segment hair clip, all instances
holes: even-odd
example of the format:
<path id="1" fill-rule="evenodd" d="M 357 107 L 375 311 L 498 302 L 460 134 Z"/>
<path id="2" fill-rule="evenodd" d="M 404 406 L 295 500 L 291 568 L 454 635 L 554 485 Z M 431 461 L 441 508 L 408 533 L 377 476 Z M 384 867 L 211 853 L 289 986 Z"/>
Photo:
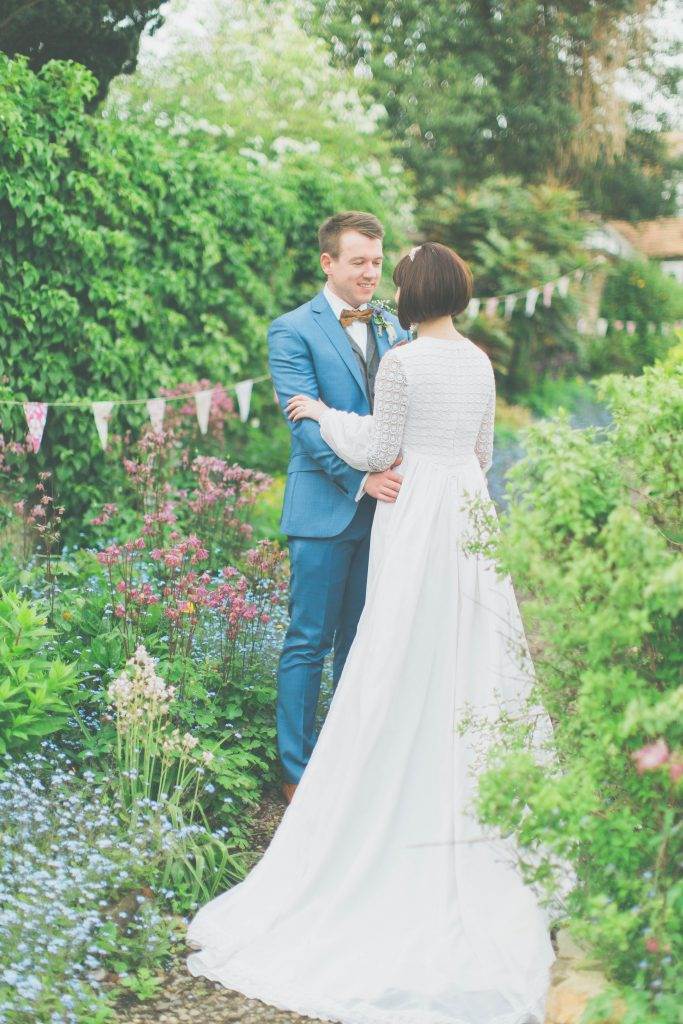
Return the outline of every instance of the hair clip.
<path id="1" fill-rule="evenodd" d="M 421 249 L 422 245 L 418 245 L 418 246 L 413 247 L 408 254 L 411 261 L 411 262 L 414 261 L 415 256 L 417 252 Z"/>

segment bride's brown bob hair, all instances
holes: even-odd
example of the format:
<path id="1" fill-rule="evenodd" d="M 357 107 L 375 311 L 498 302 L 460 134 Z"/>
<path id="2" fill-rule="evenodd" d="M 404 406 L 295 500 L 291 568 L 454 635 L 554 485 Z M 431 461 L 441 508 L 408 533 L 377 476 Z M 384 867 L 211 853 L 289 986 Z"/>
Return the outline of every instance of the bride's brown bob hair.
<path id="1" fill-rule="evenodd" d="M 452 249 L 438 242 L 425 242 L 411 251 L 413 258 L 408 254 L 401 259 L 394 270 L 393 279 L 400 291 L 398 302 L 398 318 L 402 327 L 407 329 L 413 324 L 443 316 L 455 316 L 466 308 L 472 296 L 472 275 L 468 266 Z"/>

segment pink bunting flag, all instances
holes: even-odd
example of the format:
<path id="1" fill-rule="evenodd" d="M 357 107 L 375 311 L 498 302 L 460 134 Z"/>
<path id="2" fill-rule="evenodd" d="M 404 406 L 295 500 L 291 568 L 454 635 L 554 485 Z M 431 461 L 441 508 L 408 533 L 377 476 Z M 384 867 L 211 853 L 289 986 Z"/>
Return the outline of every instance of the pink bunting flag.
<path id="1" fill-rule="evenodd" d="M 112 401 L 91 402 L 91 406 L 98 434 L 102 449 L 106 451 L 108 440 L 108 434 L 109 424 L 114 404 Z"/>
<path id="2" fill-rule="evenodd" d="M 29 436 L 34 452 L 37 453 L 40 449 L 42 438 L 47 416 L 48 404 L 41 402 L 24 402 L 23 407 L 27 423 Z"/>
<path id="3" fill-rule="evenodd" d="M 194 394 L 197 420 L 201 434 L 203 435 L 207 434 L 211 406 L 214 389 L 203 389 Z"/>
<path id="4" fill-rule="evenodd" d="M 636 329 L 636 325 L 634 321 L 630 320 L 626 322 L 626 329 L 628 334 L 630 335 L 634 334 Z"/>
<path id="5" fill-rule="evenodd" d="M 165 399 L 161 398 L 148 399 L 146 404 L 151 423 L 154 430 L 159 432 L 163 430 L 163 423 L 165 411 Z"/>
<path id="6" fill-rule="evenodd" d="M 488 317 L 493 317 L 496 315 L 499 301 L 497 297 L 491 297 L 486 299 L 485 306 L 485 315 Z"/>
<path id="7" fill-rule="evenodd" d="M 621 320 L 616 320 L 612 323 L 614 324 L 614 329 L 618 331 L 622 331 L 624 328 L 624 322 Z"/>
<path id="8" fill-rule="evenodd" d="M 555 287 L 554 282 L 547 282 L 543 287 L 543 307 L 551 307 L 551 301 L 554 288 Z"/>

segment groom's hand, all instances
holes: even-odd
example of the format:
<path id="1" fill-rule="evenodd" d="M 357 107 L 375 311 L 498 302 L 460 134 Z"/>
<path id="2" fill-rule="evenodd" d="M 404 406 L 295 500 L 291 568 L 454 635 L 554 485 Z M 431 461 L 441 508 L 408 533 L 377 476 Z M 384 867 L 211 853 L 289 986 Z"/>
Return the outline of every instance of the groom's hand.
<path id="1" fill-rule="evenodd" d="M 392 503 L 396 501 L 402 482 L 402 476 L 392 471 L 403 460 L 400 455 L 393 465 L 392 468 L 381 472 L 371 473 L 368 476 L 364 486 L 364 491 L 375 499 Z"/>

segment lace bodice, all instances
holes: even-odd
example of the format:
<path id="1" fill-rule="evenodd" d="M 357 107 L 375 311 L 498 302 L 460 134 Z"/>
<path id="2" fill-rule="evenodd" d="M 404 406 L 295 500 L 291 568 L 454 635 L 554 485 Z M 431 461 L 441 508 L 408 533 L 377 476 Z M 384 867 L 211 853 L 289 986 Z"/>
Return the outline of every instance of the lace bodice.
<path id="1" fill-rule="evenodd" d="M 369 428 L 364 438 L 362 451 L 355 445 L 355 467 L 375 472 L 390 468 L 401 450 L 409 449 L 442 462 L 466 461 L 474 452 L 483 471 L 487 473 L 492 461 L 495 402 L 495 382 L 491 363 L 487 355 L 469 340 L 456 340 L 422 337 L 409 344 L 400 346 L 387 353 L 381 361 L 376 380 L 374 415 L 365 418 Z M 331 444 L 335 438 L 331 428 L 334 409 L 323 414 L 320 424 L 323 437 Z M 339 417 L 335 418 L 336 437 L 339 438 Z M 344 421 L 350 416 L 359 421 L 353 414 L 345 414 Z"/>

